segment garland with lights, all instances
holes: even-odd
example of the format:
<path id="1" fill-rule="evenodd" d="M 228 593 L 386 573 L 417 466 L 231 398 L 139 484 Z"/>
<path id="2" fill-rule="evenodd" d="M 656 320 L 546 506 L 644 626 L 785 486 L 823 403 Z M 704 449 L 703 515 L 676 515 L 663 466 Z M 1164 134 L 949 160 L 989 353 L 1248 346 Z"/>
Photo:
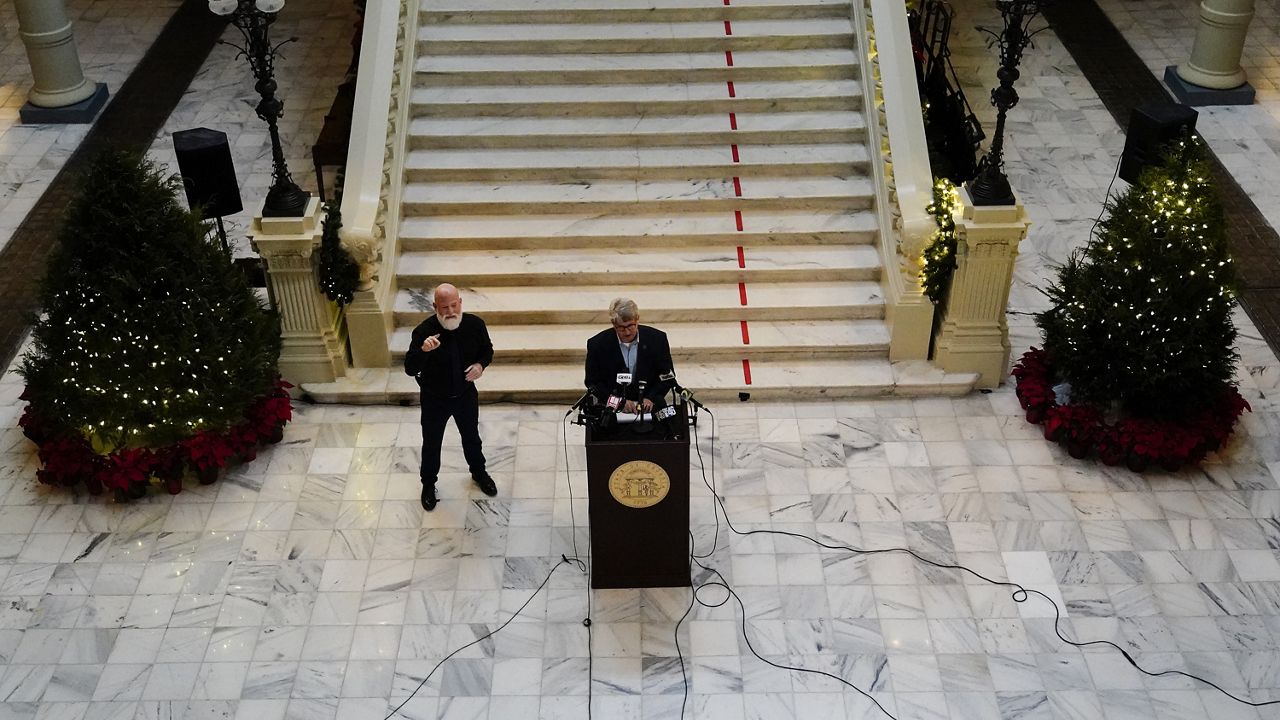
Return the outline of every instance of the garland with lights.
<path id="1" fill-rule="evenodd" d="M 1248 407 L 1233 383 L 1237 355 L 1231 313 L 1235 303 L 1235 271 L 1227 250 L 1223 210 L 1214 190 L 1201 140 L 1190 135 L 1172 146 L 1159 164 L 1146 168 L 1132 187 L 1107 201 L 1108 216 L 1100 222 L 1098 233 L 1059 268 L 1056 281 L 1043 291 L 1052 303 L 1050 309 L 1035 316 L 1044 338 L 1044 348 L 1027 353 L 1015 369 L 1019 398 L 1031 422 L 1044 422 L 1046 437 L 1064 442 L 1078 456 L 1094 446 L 1105 463 L 1125 461 L 1138 468 L 1157 463 L 1168 468 L 1196 462 L 1225 443 L 1238 416 Z"/>
<path id="2" fill-rule="evenodd" d="M 319 259 L 319 284 L 326 297 L 340 306 L 345 306 L 351 302 L 359 284 L 359 267 L 345 247 L 341 243 L 339 231 L 342 225 L 341 214 L 337 201 L 325 205 L 325 216 L 322 222 L 323 227 Z"/>
<path id="3" fill-rule="evenodd" d="M 953 274 L 957 266 L 956 260 L 957 240 L 955 230 L 954 214 L 959 202 L 959 194 L 956 186 L 947 178 L 938 178 L 933 185 L 934 200 L 925 210 L 934 217 L 937 228 L 923 254 L 923 266 L 920 273 L 920 281 L 924 292 L 934 304 L 941 303 L 945 297 Z"/>
<path id="4" fill-rule="evenodd" d="M 39 449 L 41 482 L 68 487 L 83 484 L 94 494 L 110 489 L 122 500 L 143 495 L 154 477 L 171 492 L 180 491 L 183 472 L 191 470 L 204 482 L 213 482 L 219 469 L 234 459 L 251 460 L 260 444 L 279 440 L 291 414 L 287 389 L 277 373 L 280 339 L 277 316 L 267 310 L 198 219 L 178 203 L 178 184 L 141 156 L 109 151 L 93 159 L 68 210 L 40 292 L 44 315 L 34 324 L 32 345 L 18 369 L 27 382 L 22 397 L 28 404 L 19 425 Z"/>

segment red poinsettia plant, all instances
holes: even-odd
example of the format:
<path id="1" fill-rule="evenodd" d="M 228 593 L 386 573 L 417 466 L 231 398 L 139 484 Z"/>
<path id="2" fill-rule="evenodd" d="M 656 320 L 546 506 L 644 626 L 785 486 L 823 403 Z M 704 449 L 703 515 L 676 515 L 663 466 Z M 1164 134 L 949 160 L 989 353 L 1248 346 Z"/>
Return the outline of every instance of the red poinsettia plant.
<path id="1" fill-rule="evenodd" d="M 1220 449 L 1227 441 L 1239 416 L 1250 407 L 1234 386 L 1226 386 L 1218 400 L 1192 416 L 1178 422 L 1155 418 L 1128 417 L 1109 423 L 1102 409 L 1085 403 L 1059 404 L 1055 394 L 1056 376 L 1044 350 L 1033 347 L 1023 355 L 1010 374 L 1016 378 L 1016 395 L 1029 423 L 1044 425 L 1044 438 L 1063 444 L 1073 457 L 1082 458 L 1094 450 L 1106 465 L 1126 464 L 1136 472 L 1155 465 L 1173 471 L 1185 465 L 1198 463 L 1210 452 Z"/>
<path id="2" fill-rule="evenodd" d="M 189 470 L 200 476 L 202 482 L 212 482 L 218 471 L 237 459 L 245 463 L 255 458 L 259 447 L 282 440 L 284 427 L 292 418 L 292 408 L 288 389 L 293 386 L 278 377 L 272 391 L 258 399 L 246 412 L 244 422 L 223 430 L 207 429 L 172 445 L 158 448 L 121 447 L 105 454 L 96 452 L 88 439 L 80 435 L 69 436 L 53 431 L 54 425 L 39 415 L 29 402 L 19 423 L 25 435 L 37 445 L 42 467 L 36 475 L 41 482 L 70 488 L 82 482 L 93 495 L 112 489 L 119 500 L 142 496 L 153 477 L 161 481 L 171 494 L 181 491 L 183 473 Z"/>

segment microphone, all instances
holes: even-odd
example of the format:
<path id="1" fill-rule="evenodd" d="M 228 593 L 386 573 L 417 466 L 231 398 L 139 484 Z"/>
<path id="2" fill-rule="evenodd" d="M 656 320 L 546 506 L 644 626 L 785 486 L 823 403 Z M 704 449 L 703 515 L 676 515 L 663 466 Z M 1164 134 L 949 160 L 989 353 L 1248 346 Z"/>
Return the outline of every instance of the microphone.
<path id="1" fill-rule="evenodd" d="M 589 404 L 594 404 L 595 394 L 596 390 L 594 386 L 589 386 L 586 391 L 569 409 L 564 416 L 567 417 L 575 411 L 580 409 Z"/>
<path id="2" fill-rule="evenodd" d="M 700 410 L 705 409 L 705 406 L 694 397 L 692 392 L 684 388 L 678 388 L 679 394 L 681 398 L 691 404 L 696 408 Z"/>
<path id="3" fill-rule="evenodd" d="M 660 380 L 672 382 L 672 390 L 677 393 L 678 398 L 691 404 L 696 408 L 700 410 L 705 409 L 705 406 L 694 397 L 692 392 L 680 386 L 677 380 L 673 369 L 659 376 Z"/>

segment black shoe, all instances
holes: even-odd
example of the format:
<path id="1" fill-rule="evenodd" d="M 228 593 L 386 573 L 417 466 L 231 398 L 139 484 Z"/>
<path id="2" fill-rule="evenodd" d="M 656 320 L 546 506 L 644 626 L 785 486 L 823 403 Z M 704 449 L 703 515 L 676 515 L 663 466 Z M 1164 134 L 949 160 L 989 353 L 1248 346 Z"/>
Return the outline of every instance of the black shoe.
<path id="1" fill-rule="evenodd" d="M 421 502 L 425 511 L 432 511 L 438 505 L 438 498 L 436 490 L 436 486 L 434 483 L 426 484 L 424 482 L 421 495 Z"/>
<path id="2" fill-rule="evenodd" d="M 477 486 L 488 496 L 494 496 L 498 493 L 496 484 L 487 471 L 483 470 L 472 472 L 472 477 Z"/>

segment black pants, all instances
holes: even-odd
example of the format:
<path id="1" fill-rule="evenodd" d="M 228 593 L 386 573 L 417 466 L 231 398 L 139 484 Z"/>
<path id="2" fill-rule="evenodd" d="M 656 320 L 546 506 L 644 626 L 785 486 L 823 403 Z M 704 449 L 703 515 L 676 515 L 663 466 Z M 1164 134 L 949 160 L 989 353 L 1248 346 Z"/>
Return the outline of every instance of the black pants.
<path id="1" fill-rule="evenodd" d="M 436 481 L 440 466 L 441 448 L 447 421 L 452 417 L 460 433 L 464 455 L 470 471 L 474 473 L 485 470 L 486 463 L 482 450 L 482 442 L 478 429 L 478 394 L 473 390 L 459 397 L 442 399 L 423 396 L 421 400 L 421 422 L 423 438 L 422 457 L 420 476 L 423 484 L 430 484 Z"/>

